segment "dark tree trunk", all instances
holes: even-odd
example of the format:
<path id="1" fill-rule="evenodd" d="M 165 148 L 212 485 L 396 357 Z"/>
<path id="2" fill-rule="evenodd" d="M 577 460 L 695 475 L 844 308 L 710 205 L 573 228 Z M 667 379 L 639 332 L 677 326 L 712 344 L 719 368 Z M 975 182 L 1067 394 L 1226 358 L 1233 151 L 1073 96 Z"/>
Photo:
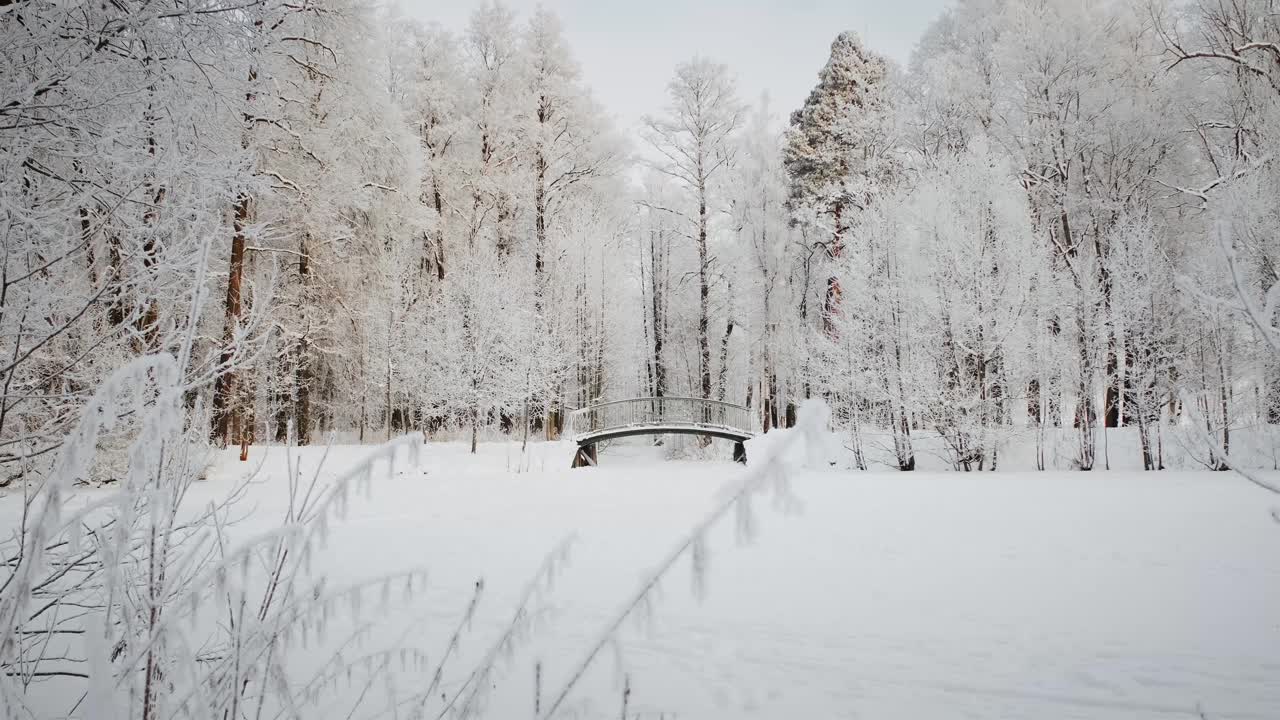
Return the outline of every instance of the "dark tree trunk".
<path id="1" fill-rule="evenodd" d="M 663 358 L 663 349 L 665 334 L 665 301 L 666 288 L 662 280 L 665 267 L 665 257 L 659 254 L 658 244 L 663 244 L 663 234 L 658 232 L 656 245 L 652 234 L 650 240 L 652 266 L 651 281 L 652 285 L 653 339 L 653 358 L 654 392 L 655 397 L 664 397 L 666 392 L 666 370 Z"/>
<path id="2" fill-rule="evenodd" d="M 1028 382 L 1027 393 L 1027 415 L 1028 423 L 1033 427 L 1039 427 L 1043 423 L 1041 402 L 1040 398 L 1041 386 L 1039 378 L 1033 378 Z"/>
<path id="3" fill-rule="evenodd" d="M 245 230 L 251 214 L 251 198 L 246 191 L 237 196 L 233 212 L 233 234 L 229 259 L 227 289 L 224 311 L 223 346 L 220 356 L 220 373 L 215 380 L 213 400 L 212 440 L 225 449 L 232 440 L 232 432 L 236 435 L 235 439 L 241 446 L 241 461 L 247 460 L 248 439 L 252 432 L 252 423 L 247 424 L 242 416 L 241 397 L 244 393 L 238 386 L 236 372 L 229 367 L 235 357 L 234 334 L 243 313 L 242 288 L 246 242 Z M 244 125 L 241 141 L 242 149 L 250 148 L 250 131 L 254 120 L 247 110 L 242 117 Z M 255 97 L 252 85 L 257 80 L 257 70 L 252 66 L 248 72 L 247 81 L 249 86 L 245 96 L 246 103 L 252 103 Z M 254 24 L 256 30 L 262 28 L 260 17 Z"/>
<path id="4" fill-rule="evenodd" d="M 547 196 L 546 175 L 548 167 L 545 151 L 540 141 L 535 154 L 535 227 L 534 272 L 535 313 L 539 320 L 543 319 L 547 280 L 545 268 L 548 247 L 547 226 Z M 536 406 L 545 409 L 549 434 L 553 424 L 551 413 L 554 400 L 550 397 L 531 398 Z M 545 94 L 539 97 L 537 114 L 539 125 L 544 126 L 549 120 L 550 106 Z M 525 419 L 525 434 L 527 437 L 529 426 L 529 410 L 530 398 L 526 398 Z M 540 139 L 547 137 L 544 132 L 539 134 Z"/>
<path id="5" fill-rule="evenodd" d="M 778 401 L 777 374 L 771 371 L 769 378 L 768 409 L 766 415 L 767 423 L 772 427 L 779 427 L 778 410 Z"/>
<path id="6" fill-rule="evenodd" d="M 107 259 L 109 276 L 105 281 L 114 285 L 110 294 L 110 301 L 107 312 L 108 320 L 112 327 L 118 327 L 124 325 L 127 319 L 126 300 L 123 281 L 124 277 L 123 261 L 119 236 L 113 232 L 107 236 Z"/>
<path id="7" fill-rule="evenodd" d="M 1085 309 L 1081 308 L 1077 314 L 1076 338 L 1078 345 L 1080 364 L 1080 374 L 1077 385 L 1077 403 L 1073 426 L 1079 431 L 1080 446 L 1078 459 L 1081 470 L 1092 470 L 1095 461 L 1094 430 L 1096 419 L 1092 381 L 1093 370 L 1088 345 L 1087 325 L 1083 316 Z"/>
<path id="8" fill-rule="evenodd" d="M 899 433 L 900 437 L 904 438 L 905 445 L 901 448 L 899 448 L 898 457 L 900 471 L 914 471 L 916 468 L 916 460 L 910 438 L 910 426 L 906 413 L 900 413 L 897 420 Z"/>
<path id="9" fill-rule="evenodd" d="M 705 184 L 698 187 L 699 201 L 698 240 L 699 274 L 699 315 L 698 324 L 699 368 L 701 379 L 701 398 L 710 400 L 712 388 L 709 335 L 709 263 L 707 239 L 708 231 L 708 219 Z"/>
<path id="10" fill-rule="evenodd" d="M 309 322 L 302 322 L 303 334 L 298 340 L 296 352 L 295 379 L 295 416 L 297 439 L 298 445 L 308 445 L 310 441 L 311 409 L 311 386 L 314 379 L 314 371 L 310 358 Z M 309 237 L 304 236 L 300 246 L 298 267 L 304 307 L 311 301 L 308 291 L 310 284 L 311 271 L 309 255 Z"/>
<path id="11" fill-rule="evenodd" d="M 224 317 L 223 348 L 220 357 L 221 374 L 215 380 L 212 406 L 213 414 L 213 440 L 225 449 L 231 441 L 230 432 L 233 425 L 238 425 L 237 380 L 235 371 L 228 368 L 235 357 L 234 334 L 242 315 L 242 301 L 241 294 L 245 249 L 245 228 L 249 215 L 250 200 L 248 194 L 242 194 L 237 199 L 234 211 L 233 229 Z"/>
<path id="12" fill-rule="evenodd" d="M 1122 395 L 1118 356 L 1113 346 L 1109 346 L 1105 366 L 1105 371 L 1107 379 L 1107 384 L 1104 395 L 1104 427 L 1109 428 L 1119 427 L 1121 422 L 1121 409 Z"/>
<path id="13" fill-rule="evenodd" d="M 444 281 L 446 274 L 445 255 L 444 208 L 443 198 L 439 185 L 437 176 L 433 172 L 433 201 L 437 216 L 437 225 L 434 235 L 434 248 L 430 249 L 434 256 L 434 265 L 438 281 Z"/>
<path id="14" fill-rule="evenodd" d="M 1265 422 L 1269 424 L 1280 424 L 1280 353 L 1273 352 L 1268 354 L 1264 364 L 1264 412 Z M 1264 299 L 1275 284 L 1280 281 L 1280 273 L 1271 257 L 1263 256 L 1260 273 L 1262 280 L 1261 292 Z M 1280 317 L 1270 317 L 1265 320 L 1280 327 Z"/>
<path id="15" fill-rule="evenodd" d="M 1229 460 L 1230 456 L 1230 386 L 1225 358 L 1226 347 L 1219 347 L 1217 353 L 1217 360 L 1219 375 L 1219 403 L 1221 415 L 1222 437 L 1222 454 L 1219 460 L 1217 470 L 1230 470 Z"/>
<path id="16" fill-rule="evenodd" d="M 839 277 L 834 273 L 828 277 L 823 310 L 823 322 L 824 332 L 829 336 L 834 336 L 835 332 L 834 318 L 839 309 L 842 293 Z M 844 229 L 843 225 L 844 203 L 836 202 L 833 207 L 834 227 L 831 243 L 827 251 L 829 260 L 836 261 L 843 255 L 843 241 Z"/>
<path id="17" fill-rule="evenodd" d="M 1106 359 L 1104 370 L 1107 384 L 1104 394 L 1104 428 L 1115 428 L 1121 426 L 1123 397 L 1122 386 L 1125 379 L 1121 370 L 1119 340 L 1112 322 L 1108 322 Z M 1100 258 L 1101 270 L 1101 281 L 1103 294 L 1102 311 L 1107 319 L 1111 319 L 1111 282 L 1110 273 L 1106 266 L 1106 260 Z M 1098 252 L 1102 252 L 1100 244 Z"/>
<path id="18" fill-rule="evenodd" d="M 535 154 L 535 186 L 534 190 L 535 212 L 535 288 L 542 288 L 539 281 L 543 277 L 545 257 L 547 246 L 546 220 L 547 202 L 546 174 L 548 165 L 543 147 L 540 141 Z M 539 126 L 545 126 L 549 119 L 549 105 L 546 96 L 540 96 L 537 113 Z M 545 133 L 540 133 L 539 137 L 545 137 Z"/>
<path id="19" fill-rule="evenodd" d="M 288 429 L 293 403 L 289 394 L 282 392 L 275 392 L 273 398 L 275 406 L 275 443 L 285 443 L 289 441 Z M 286 367 L 281 367 L 279 372 L 283 377 Z"/>
<path id="20" fill-rule="evenodd" d="M 309 355 L 309 341 L 305 336 L 298 342 L 298 362 L 296 368 L 296 387 L 295 416 L 297 444 L 304 446 L 310 444 L 311 416 L 311 385 L 314 378 L 314 374 Z"/>
<path id="21" fill-rule="evenodd" d="M 154 280 L 155 265 L 160 248 L 157 227 L 160 209 L 166 196 L 166 188 L 162 185 L 155 185 L 153 176 L 147 182 L 151 195 L 152 204 L 143 215 L 143 222 L 147 229 L 143 246 L 142 256 L 144 273 L 148 280 Z M 150 296 L 143 299 L 143 312 L 134 325 L 143 339 L 139 352 L 153 352 L 158 349 L 159 327 L 159 303 L 156 297 Z M 149 102 L 142 121 L 148 126 L 147 154 L 154 158 L 158 149 L 153 130 L 156 120 Z M 148 65 L 152 58 L 148 57 L 143 59 L 143 66 Z M 155 90 L 154 86 L 149 86 L 148 92 L 154 94 Z"/>
<path id="22" fill-rule="evenodd" d="M 470 439 L 470 453 L 475 454 L 477 450 L 479 418 L 480 415 L 478 406 L 472 406 L 470 413 L 470 424 L 471 428 Z"/>
<path id="23" fill-rule="evenodd" d="M 716 399 L 723 402 L 726 396 L 728 370 L 727 365 L 729 345 L 732 333 L 734 329 L 734 323 L 731 318 L 727 323 L 725 331 L 720 345 L 719 358 L 719 363 L 720 373 L 717 386 L 716 395 Z"/>
<path id="24" fill-rule="evenodd" d="M 86 251 L 87 265 L 91 286 L 97 287 L 98 279 L 95 264 L 95 258 L 92 240 L 94 233 L 91 220 L 91 211 L 82 205 L 78 211 L 80 222 L 81 239 L 84 244 Z"/>

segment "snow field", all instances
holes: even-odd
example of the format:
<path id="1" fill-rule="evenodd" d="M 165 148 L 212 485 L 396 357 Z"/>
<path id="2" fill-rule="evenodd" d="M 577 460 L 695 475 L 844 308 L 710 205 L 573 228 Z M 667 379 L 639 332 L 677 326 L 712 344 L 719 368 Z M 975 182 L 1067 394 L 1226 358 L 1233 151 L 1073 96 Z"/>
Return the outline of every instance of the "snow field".
<path id="1" fill-rule="evenodd" d="M 1270 518 L 1270 497 L 1224 473 L 860 473 L 806 470 L 791 476 L 793 504 L 758 498 L 748 539 L 731 517 L 708 537 L 708 561 L 699 584 L 685 559 L 664 582 L 645 623 L 627 622 L 618 643 L 594 663 L 572 695 L 573 709 L 584 717 L 618 717 L 625 683 L 629 684 L 628 716 L 698 718 L 1161 718 L 1170 717 L 1271 718 L 1280 709 L 1280 525 Z M 475 457 L 461 444 L 428 444 L 418 467 L 375 480 L 369 498 L 356 497 L 317 561 L 336 585 L 420 565 L 429 571 L 429 586 L 381 617 L 372 642 L 402 642 L 439 657 L 482 577 L 482 600 L 440 687 L 450 694 L 509 621 L 522 589 L 557 543 L 573 535 L 573 549 L 533 627 L 496 677 L 485 715 L 500 718 L 533 716 L 535 665 L 540 664 L 543 699 L 555 690 L 650 570 L 713 504 L 722 485 L 747 470 L 727 462 L 664 461 L 657 450 L 640 443 L 605 448 L 600 467 L 569 471 L 559 444 L 535 444 L 522 472 L 517 448 L 504 443 L 483 444 Z M 254 448 L 269 454 L 250 497 L 255 509 L 237 533 L 270 526 L 282 499 L 283 450 Z M 230 452 L 219 460 L 202 492 L 224 490 L 245 467 Z M 333 475 L 366 452 L 355 446 L 333 448 L 322 472 Z M 427 682 L 429 670 L 395 669 L 395 686 L 406 691 Z M 319 462 L 320 448 L 293 450 L 305 471 Z M 340 615 L 329 637 L 342 636 Z"/>

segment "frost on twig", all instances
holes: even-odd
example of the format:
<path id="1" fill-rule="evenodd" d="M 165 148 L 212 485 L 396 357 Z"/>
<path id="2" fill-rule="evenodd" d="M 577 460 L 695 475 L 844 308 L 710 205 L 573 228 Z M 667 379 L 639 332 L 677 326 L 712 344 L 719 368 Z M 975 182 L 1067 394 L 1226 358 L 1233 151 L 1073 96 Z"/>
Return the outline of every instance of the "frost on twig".
<path id="1" fill-rule="evenodd" d="M 233 505 L 245 485 L 232 486 L 226 499 L 202 508 L 186 508 L 187 490 L 204 468 L 183 444 L 183 381 L 174 357 L 162 354 L 137 358 L 109 377 L 86 406 L 79 424 L 63 443 L 52 472 L 28 505 L 19 546 L 0 593 L 0 705 L 15 712 L 23 706 L 23 683 L 53 675 L 84 680 L 84 701 L 101 717 L 238 717 L 251 706 L 297 710 L 314 702 L 355 667 L 386 668 L 398 657 L 403 665 L 425 664 L 425 654 L 410 647 L 353 652 L 366 642 L 373 625 L 361 619 L 375 595 L 386 604 L 392 584 L 401 583 L 410 594 L 425 581 L 425 571 L 414 569 L 334 588 L 310 570 L 313 554 L 326 543 L 329 523 L 346 516 L 352 492 L 367 491 L 377 467 L 393 470 L 406 454 L 415 463 L 421 436 L 408 436 L 386 444 L 321 488 L 318 469 L 308 482 L 290 471 L 288 510 L 277 528 L 233 541 L 228 530 Z M 114 492 L 72 508 L 71 483 L 90 471 L 100 437 L 124 418 L 138 427 L 128 451 L 128 472 Z M 290 652 L 321 641 L 339 615 L 354 628 L 309 680 L 293 680 Z M 64 649 L 79 647 L 84 658 L 71 660 Z M 81 638 L 70 646 L 65 637 Z"/>

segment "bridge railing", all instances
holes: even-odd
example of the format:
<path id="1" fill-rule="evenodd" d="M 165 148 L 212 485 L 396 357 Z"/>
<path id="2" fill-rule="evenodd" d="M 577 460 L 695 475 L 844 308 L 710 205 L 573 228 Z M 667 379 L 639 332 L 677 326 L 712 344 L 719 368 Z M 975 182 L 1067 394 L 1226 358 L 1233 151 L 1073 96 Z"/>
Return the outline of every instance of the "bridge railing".
<path id="1" fill-rule="evenodd" d="M 698 426 L 739 431 L 748 434 L 752 433 L 751 412 L 745 407 L 725 402 L 698 398 L 660 397 L 621 400 L 601 403 L 572 411 L 567 418 L 566 434 L 571 438 L 609 430 L 651 426 Z"/>

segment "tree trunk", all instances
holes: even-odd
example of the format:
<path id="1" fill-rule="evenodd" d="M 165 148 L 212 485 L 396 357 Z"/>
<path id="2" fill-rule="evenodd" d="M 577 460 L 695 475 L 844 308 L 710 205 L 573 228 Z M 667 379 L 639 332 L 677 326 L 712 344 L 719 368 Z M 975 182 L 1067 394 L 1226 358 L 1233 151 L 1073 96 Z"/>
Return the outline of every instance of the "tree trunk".
<path id="1" fill-rule="evenodd" d="M 272 393 L 275 410 L 275 442 L 284 443 L 289 441 L 288 431 L 293 402 L 291 396 L 279 390 Z M 276 368 L 281 377 L 285 376 L 287 367 Z"/>
<path id="2" fill-rule="evenodd" d="M 656 245 L 652 233 L 650 239 L 650 250 L 653 263 L 652 281 L 653 342 L 654 392 L 655 397 L 664 397 L 666 392 L 666 370 L 663 358 L 663 348 L 665 336 L 665 299 L 666 287 L 662 280 L 665 266 L 665 257 L 659 254 L 659 244 L 665 246 L 663 234 L 659 231 Z M 663 260 L 659 261 L 660 256 Z"/>
<path id="3" fill-rule="evenodd" d="M 107 315 L 108 321 L 113 328 L 123 326 L 127 319 L 123 261 L 119 236 L 114 231 L 107 235 L 107 259 L 109 276 L 105 281 L 115 284 L 109 294 L 110 298 Z"/>
<path id="4" fill-rule="evenodd" d="M 1123 379 L 1120 369 L 1120 354 L 1116 329 L 1109 323 L 1107 334 L 1107 350 L 1104 370 L 1107 384 L 1104 393 L 1104 428 L 1119 428 L 1122 420 L 1121 408 L 1123 395 L 1121 390 Z M 1103 309 L 1106 317 L 1110 317 L 1110 284 L 1109 273 L 1102 269 L 1104 294 Z"/>
<path id="5" fill-rule="evenodd" d="M 151 193 L 152 205 L 144 212 L 143 221 L 148 230 L 145 236 L 142 255 L 144 272 L 149 281 L 153 279 L 159 249 L 157 225 L 159 221 L 159 210 L 166 196 L 166 187 L 154 184 L 155 177 L 148 177 L 147 186 Z M 143 340 L 139 352 L 153 352 L 158 350 L 159 328 L 159 306 L 157 297 L 149 296 L 142 299 L 145 308 L 135 325 Z M 153 129 L 156 121 L 150 102 L 143 116 L 143 123 L 148 127 L 147 150 L 149 156 L 155 158 L 157 145 Z M 147 57 L 142 60 L 145 67 L 151 62 L 153 58 Z M 155 87 L 149 86 L 147 91 L 154 95 Z"/>
<path id="6" fill-rule="evenodd" d="M 477 450 L 479 415 L 480 415 L 478 406 L 471 407 L 471 416 L 470 453 L 474 455 Z"/>
<path id="7" fill-rule="evenodd" d="M 230 430 L 233 424 L 238 424 L 237 381 L 236 373 L 230 366 L 235 356 L 234 335 L 242 314 L 242 300 L 241 295 L 246 239 L 245 230 L 250 210 L 250 197 L 246 194 L 242 194 L 237 198 L 234 210 L 233 233 L 230 255 L 224 315 L 223 348 L 220 357 L 221 374 L 215 380 L 212 405 L 213 415 L 213 440 L 225 449 L 231 441 Z"/>
<path id="8" fill-rule="evenodd" d="M 392 436 L 392 375 L 391 342 L 392 329 L 394 318 L 394 312 L 388 315 L 387 342 L 387 352 L 385 376 L 385 396 L 386 418 L 386 440 L 389 442 Z"/>
<path id="9" fill-rule="evenodd" d="M 698 323 L 699 369 L 701 380 L 701 398 L 710 400 L 712 387 L 710 360 L 709 333 L 709 263 L 707 242 L 708 226 L 707 203 L 707 190 L 704 183 L 698 186 L 699 202 L 698 235 L 699 276 L 699 318 Z"/>
<path id="10" fill-rule="evenodd" d="M 838 312 L 842 294 L 842 290 L 838 276 L 834 272 L 828 278 L 823 310 L 823 322 L 824 332 L 829 336 L 835 335 L 834 316 Z M 838 261 L 843 253 L 843 202 L 835 202 L 833 208 L 834 226 L 833 235 L 828 252 L 828 256 L 831 261 Z"/>
<path id="11" fill-rule="evenodd" d="M 368 419 L 368 404 L 367 393 L 362 390 L 368 386 L 366 364 L 366 352 L 363 339 L 358 361 L 359 371 L 359 386 L 361 390 L 358 394 L 359 398 L 358 439 L 359 443 L 363 444 L 365 440 L 366 427 Z"/>
<path id="12" fill-rule="evenodd" d="M 534 190 L 535 212 L 535 289 L 540 289 L 544 270 L 545 254 L 547 247 L 546 218 L 547 207 L 546 196 L 546 174 L 548 166 L 541 140 L 539 141 L 535 156 L 535 186 Z M 540 127 L 544 126 L 548 119 L 547 104 L 544 96 L 539 101 L 537 116 Z M 546 137 L 541 131 L 539 137 Z"/>
<path id="13" fill-rule="evenodd" d="M 430 234 L 423 234 L 428 246 L 424 247 L 423 270 L 431 271 L 433 267 L 437 280 L 443 281 L 446 273 L 445 262 L 445 210 L 441 187 L 438 164 L 448 143 L 442 144 L 431 137 L 431 130 L 439 125 L 440 119 L 434 115 L 430 115 L 424 119 L 421 130 L 422 143 L 428 150 L 428 174 L 431 184 L 431 202 L 436 213 L 436 226 Z M 424 195 L 423 199 L 424 203 L 428 200 Z"/>
<path id="14" fill-rule="evenodd" d="M 544 317 L 544 306 L 547 289 L 547 281 L 545 266 L 548 241 L 546 226 L 547 202 L 546 174 L 548 166 L 544 150 L 540 139 L 535 155 L 535 222 L 534 277 L 535 314 L 546 333 L 550 334 L 550 328 Z M 545 409 L 548 440 L 552 432 L 552 399 L 548 397 L 538 397 L 538 404 Z M 529 389 L 526 395 L 523 423 L 525 427 L 523 433 L 522 452 L 527 439 L 530 422 L 530 396 L 533 390 Z M 539 125 L 543 127 L 548 120 L 548 106 L 546 98 L 542 95 L 539 99 L 537 114 Z M 546 133 L 540 132 L 539 139 L 544 138 Z"/>
<path id="15" fill-rule="evenodd" d="M 1219 377 L 1219 399 L 1222 427 L 1222 454 L 1217 470 L 1229 470 L 1230 436 L 1230 390 L 1225 362 L 1226 348 L 1220 347 L 1217 354 Z"/>
<path id="16" fill-rule="evenodd" d="M 298 342 L 298 359 L 295 378 L 296 386 L 295 416 L 297 444 L 301 446 L 309 445 L 311 440 L 310 434 L 311 424 L 311 387 L 314 377 L 314 373 L 309 356 L 309 339 L 305 335 Z"/>
<path id="17" fill-rule="evenodd" d="M 1031 427 L 1040 427 L 1043 422 L 1041 400 L 1041 386 L 1038 378 L 1033 377 L 1028 383 L 1027 392 L 1027 421 Z"/>
<path id="18" fill-rule="evenodd" d="M 297 343 L 295 373 L 295 417 L 297 441 L 299 445 L 308 445 L 310 441 L 311 407 L 310 396 L 314 373 L 310 360 L 309 319 L 302 322 L 303 332 Z M 308 253 L 309 249 L 309 237 L 304 235 L 300 247 L 298 266 L 304 307 L 311 301 L 308 291 L 311 272 Z"/>
<path id="19" fill-rule="evenodd" d="M 1080 442 L 1078 460 L 1081 470 L 1092 470 L 1095 460 L 1094 429 L 1096 422 L 1096 413 L 1092 395 L 1094 388 L 1092 384 L 1093 372 L 1088 343 L 1087 325 L 1084 316 L 1086 308 L 1079 308 L 1077 314 L 1076 340 L 1079 346 L 1080 374 L 1077 384 L 1077 402 L 1074 425 L 1078 431 Z"/>
<path id="20" fill-rule="evenodd" d="M 241 461 L 247 460 L 248 439 L 252 432 L 246 425 L 241 406 L 242 389 L 238 387 L 236 372 L 230 366 L 235 357 L 234 335 L 243 313 L 242 300 L 242 285 L 245 259 L 246 229 L 252 209 L 250 194 L 243 192 L 237 196 L 233 211 L 233 234 L 229 259 L 227 289 L 224 312 L 223 346 L 220 358 L 220 373 L 215 380 L 213 402 L 213 440 L 225 449 L 231 441 L 231 430 L 235 429 L 241 449 Z M 249 149 L 253 119 L 247 110 L 242 116 L 244 127 L 241 137 L 241 149 Z M 257 69 L 251 66 L 247 74 L 246 104 L 253 102 L 255 97 L 252 85 L 257 80 Z M 260 30 L 262 22 L 260 16 L 254 23 L 255 30 Z"/>
<path id="21" fill-rule="evenodd" d="M 94 233 L 91 220 L 90 210 L 82 205 L 78 210 L 81 240 L 84 244 L 86 251 L 86 259 L 91 287 L 97 288 L 98 280 L 95 264 L 95 256 L 92 240 Z"/>
<path id="22" fill-rule="evenodd" d="M 443 281 L 446 275 L 445 254 L 444 205 L 438 182 L 438 176 L 433 172 L 432 176 L 434 205 L 437 215 L 437 225 L 434 235 L 434 248 L 430 249 L 434 256 L 434 265 L 438 281 Z"/>
<path id="23" fill-rule="evenodd" d="M 761 426 L 764 432 L 778 426 L 777 415 L 777 379 L 770 351 L 766 350 L 763 365 L 764 365 L 760 388 Z"/>
<path id="24" fill-rule="evenodd" d="M 1264 421 L 1268 424 L 1280 424 L 1280 353 L 1273 352 L 1267 354 L 1263 364 L 1263 395 Z M 1264 299 L 1275 284 L 1280 281 L 1280 273 L 1271 257 L 1264 256 L 1261 263 L 1260 273 L 1261 281 L 1261 294 Z M 1280 326 L 1280 311 L 1277 317 L 1265 318 L 1274 325 Z"/>
<path id="25" fill-rule="evenodd" d="M 726 396 L 728 370 L 727 366 L 729 345 L 731 336 L 734 329 L 734 323 L 731 318 L 727 323 L 725 331 L 720 345 L 719 358 L 719 364 L 720 372 L 717 385 L 716 395 L 716 399 L 723 402 Z"/>
<path id="26" fill-rule="evenodd" d="M 531 393 L 530 384 L 531 377 L 527 372 L 526 377 L 526 390 L 522 418 L 522 425 L 521 452 L 523 456 L 527 449 L 530 427 L 530 397 Z"/>

